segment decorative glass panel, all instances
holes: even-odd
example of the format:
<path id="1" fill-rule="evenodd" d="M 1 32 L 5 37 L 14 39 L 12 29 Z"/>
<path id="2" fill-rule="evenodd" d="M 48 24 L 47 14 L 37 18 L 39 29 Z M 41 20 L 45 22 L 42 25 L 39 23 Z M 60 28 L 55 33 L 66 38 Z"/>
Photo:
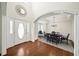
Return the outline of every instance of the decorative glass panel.
<path id="1" fill-rule="evenodd" d="M 20 39 L 22 39 L 24 35 L 24 25 L 21 23 L 19 23 L 18 30 L 18 35 Z"/>
<path id="2" fill-rule="evenodd" d="M 21 8 L 20 11 L 20 13 L 25 14 L 25 10 Z"/>
<path id="3" fill-rule="evenodd" d="M 16 12 L 19 14 L 17 15 L 26 16 L 27 13 L 26 8 L 21 5 L 16 5 L 16 8 L 15 6 Z"/>
<path id="4" fill-rule="evenodd" d="M 10 20 L 10 34 L 14 33 L 13 32 L 13 21 Z"/>

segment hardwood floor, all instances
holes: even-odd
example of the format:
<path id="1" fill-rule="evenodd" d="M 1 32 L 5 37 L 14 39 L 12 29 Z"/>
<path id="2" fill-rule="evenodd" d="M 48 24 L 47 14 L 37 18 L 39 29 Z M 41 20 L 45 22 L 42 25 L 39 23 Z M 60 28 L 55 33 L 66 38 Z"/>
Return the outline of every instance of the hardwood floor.
<path id="1" fill-rule="evenodd" d="M 73 56 L 74 54 L 64 50 L 57 48 L 53 46 L 51 46 L 47 44 L 41 42 L 37 40 L 34 42 L 26 42 L 15 46 L 8 49 L 7 48 L 7 52 L 6 56 Z"/>

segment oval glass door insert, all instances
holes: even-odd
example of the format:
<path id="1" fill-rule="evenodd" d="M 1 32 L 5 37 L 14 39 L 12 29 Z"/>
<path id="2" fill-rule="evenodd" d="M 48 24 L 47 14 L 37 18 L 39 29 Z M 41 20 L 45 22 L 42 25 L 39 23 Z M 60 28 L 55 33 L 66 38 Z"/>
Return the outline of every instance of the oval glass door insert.
<path id="1" fill-rule="evenodd" d="M 20 39 L 22 39 L 24 35 L 24 25 L 21 23 L 19 23 L 18 30 L 18 35 Z"/>

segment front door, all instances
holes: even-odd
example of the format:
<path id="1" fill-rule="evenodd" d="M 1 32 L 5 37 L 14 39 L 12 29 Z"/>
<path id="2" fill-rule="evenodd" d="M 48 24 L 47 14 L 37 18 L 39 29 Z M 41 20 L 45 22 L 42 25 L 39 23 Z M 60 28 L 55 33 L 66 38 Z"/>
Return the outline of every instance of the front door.
<path id="1" fill-rule="evenodd" d="M 15 38 L 14 42 L 15 40 L 15 45 L 23 42 L 26 42 L 27 38 L 27 32 L 25 31 L 27 31 L 26 27 L 26 23 L 22 21 L 16 20 L 15 21 Z"/>

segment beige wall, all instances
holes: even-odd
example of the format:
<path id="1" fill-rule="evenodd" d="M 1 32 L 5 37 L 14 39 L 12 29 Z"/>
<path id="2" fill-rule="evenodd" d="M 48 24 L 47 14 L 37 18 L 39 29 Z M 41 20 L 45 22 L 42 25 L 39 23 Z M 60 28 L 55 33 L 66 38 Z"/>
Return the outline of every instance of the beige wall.
<path id="1" fill-rule="evenodd" d="M 53 31 L 59 32 L 63 34 L 65 34 L 65 33 L 67 34 L 67 33 L 70 33 L 70 36 L 69 39 L 74 41 L 74 22 L 73 21 L 74 21 L 74 17 L 72 16 L 69 18 L 70 20 L 67 20 L 67 18 L 64 17 L 59 18 L 58 20 L 62 20 L 55 23 L 58 25 L 56 27 L 53 27 L 51 26 L 53 24 L 52 21 L 49 21 L 48 25 L 47 25 L 47 32 L 50 32 L 51 33 Z M 57 20 L 57 19 L 56 20 Z"/>

